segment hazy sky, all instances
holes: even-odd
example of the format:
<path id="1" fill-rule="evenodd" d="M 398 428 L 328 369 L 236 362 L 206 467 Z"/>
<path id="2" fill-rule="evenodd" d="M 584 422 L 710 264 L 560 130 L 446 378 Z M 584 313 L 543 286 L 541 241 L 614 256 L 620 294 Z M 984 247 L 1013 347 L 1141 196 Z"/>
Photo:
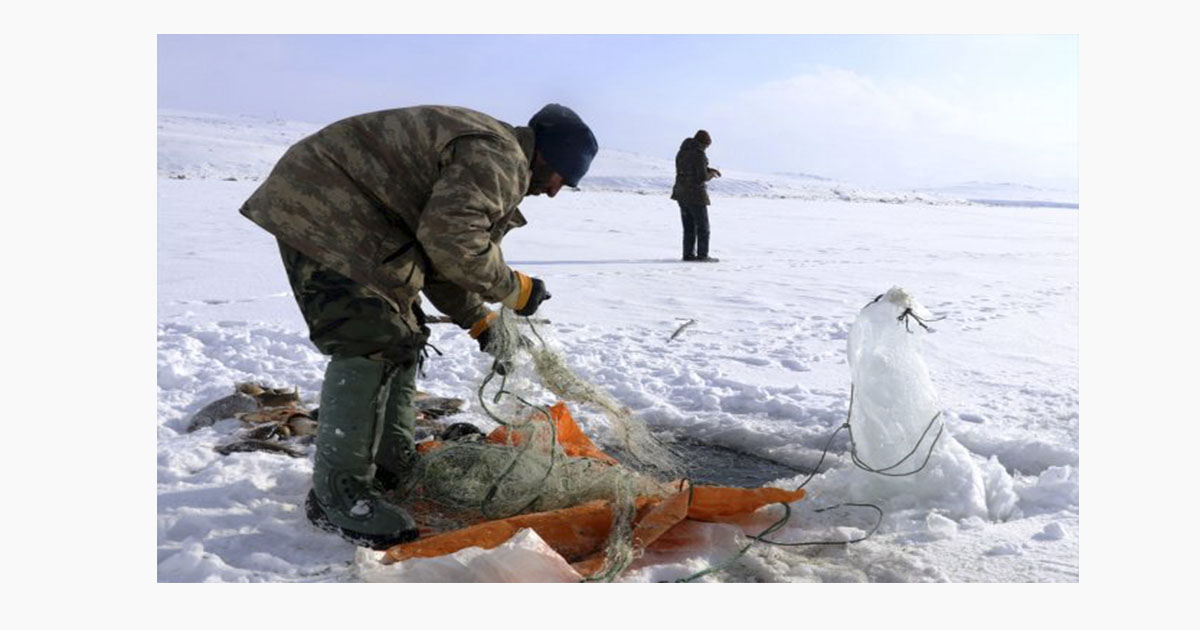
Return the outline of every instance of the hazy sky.
<path id="1" fill-rule="evenodd" d="M 823 35 L 517 36 L 513 35 L 241 36 L 161 35 L 158 40 L 158 107 L 327 123 L 356 113 L 415 104 L 452 104 L 476 108 L 512 124 L 522 124 L 545 102 L 558 102 L 572 107 L 592 126 L 602 146 L 671 159 L 683 138 L 704 127 L 714 138 L 708 157 L 716 167 L 767 172 L 797 171 L 877 185 L 918 186 L 976 181 L 1075 184 L 1078 158 L 1078 40 L 1076 36 L 849 36 Z"/>

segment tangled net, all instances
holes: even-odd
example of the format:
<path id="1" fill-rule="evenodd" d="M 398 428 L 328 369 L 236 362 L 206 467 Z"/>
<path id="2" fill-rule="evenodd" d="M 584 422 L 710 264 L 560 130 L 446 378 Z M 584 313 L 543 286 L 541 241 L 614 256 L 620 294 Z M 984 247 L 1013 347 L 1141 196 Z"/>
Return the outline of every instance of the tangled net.
<path id="1" fill-rule="evenodd" d="M 599 499 L 609 501 L 614 518 L 606 550 L 606 565 L 592 579 L 612 579 L 635 559 L 632 532 L 637 496 L 662 497 L 673 491 L 667 482 L 682 477 L 683 465 L 628 409 L 599 387 L 572 372 L 561 353 L 547 344 L 531 321 L 504 309 L 492 325 L 489 353 L 498 358 L 477 392 L 482 411 L 505 429 L 505 443 L 492 443 L 475 434 L 469 439 L 449 441 L 419 457 L 410 496 L 436 506 L 447 528 L 487 519 L 504 518 L 518 514 L 564 508 Z M 596 406 L 602 411 L 628 462 L 624 465 L 591 457 L 569 457 L 559 443 L 556 426 L 548 408 L 530 401 L 548 392 L 563 401 Z M 522 329 L 528 330 L 537 341 L 527 338 Z"/>

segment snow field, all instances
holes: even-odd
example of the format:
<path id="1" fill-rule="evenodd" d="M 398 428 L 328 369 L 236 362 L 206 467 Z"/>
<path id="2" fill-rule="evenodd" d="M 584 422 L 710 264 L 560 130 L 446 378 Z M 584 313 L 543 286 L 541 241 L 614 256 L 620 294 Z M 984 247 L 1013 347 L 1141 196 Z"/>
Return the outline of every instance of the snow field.
<path id="1" fill-rule="evenodd" d="M 603 387 L 657 433 L 734 449 L 801 469 L 814 468 L 830 435 L 846 418 L 851 377 L 845 350 L 858 309 L 893 285 L 904 286 L 942 320 L 921 341 L 922 354 L 943 409 L 954 460 L 972 474 L 925 484 L 927 492 L 892 497 L 877 536 L 849 547 L 774 547 L 758 544 L 726 570 L 704 579 L 731 581 L 1078 581 L 1078 347 L 1077 210 L 879 203 L 712 194 L 713 266 L 679 263 L 679 209 L 666 196 L 586 188 L 521 204 L 531 224 L 508 235 L 503 248 L 512 267 L 545 280 L 554 296 L 538 313 L 551 321 L 538 329 L 581 376 Z M 160 581 L 321 581 L 414 579 L 426 569 L 387 573 L 340 540 L 309 527 L 302 512 L 312 461 L 256 452 L 221 456 L 210 450 L 239 428 L 228 420 L 187 435 L 187 418 L 244 379 L 300 388 L 309 400 L 318 394 L 326 360 L 312 347 L 287 285 L 273 239 L 235 212 L 286 145 L 303 134 L 299 126 L 163 113 L 160 125 L 158 359 L 158 573 Z M 787 527 L 774 536 L 781 541 L 860 538 L 875 522 L 872 513 L 848 510 L 814 514 L 811 508 L 846 501 L 854 490 L 843 432 Z M 445 355 L 432 357 L 418 386 L 432 394 L 465 398 L 469 406 L 458 419 L 491 426 L 472 399 L 489 363 L 462 330 L 437 324 L 431 340 Z M 675 580 L 731 558 L 739 549 L 732 526 L 713 527 L 693 557 L 645 558 L 624 579 L 634 581 Z M 597 177 L 660 176 L 661 161 L 602 151 Z M 549 580 L 557 565 L 537 555 L 537 541 L 523 539 L 502 553 L 529 558 Z M 572 412 L 601 445 L 611 436 L 602 413 L 585 407 Z M 505 563 L 483 556 L 455 558 L 459 579 Z M 780 518 L 775 506 L 742 526 L 754 534 Z M 688 319 L 697 320 L 672 341 L 667 339 Z M 774 481 L 793 488 L 804 476 Z"/>

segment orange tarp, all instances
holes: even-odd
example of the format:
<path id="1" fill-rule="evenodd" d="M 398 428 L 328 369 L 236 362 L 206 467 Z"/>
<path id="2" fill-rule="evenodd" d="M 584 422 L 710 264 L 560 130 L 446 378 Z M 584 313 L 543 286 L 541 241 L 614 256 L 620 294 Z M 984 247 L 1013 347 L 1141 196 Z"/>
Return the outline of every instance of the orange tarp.
<path id="1" fill-rule="evenodd" d="M 709 486 L 696 486 L 691 504 L 688 509 L 687 517 L 694 520 L 707 521 L 722 521 L 734 516 L 753 512 L 766 505 L 777 503 L 788 503 L 800 500 L 805 494 L 804 489 L 794 491 L 771 487 L 755 488 L 740 488 Z"/>
<path id="2" fill-rule="evenodd" d="M 522 515 L 485 522 L 395 546 L 386 551 L 387 562 L 396 562 L 415 557 L 434 557 L 449 554 L 470 547 L 493 548 L 502 544 L 523 528 L 533 529 L 549 546 L 569 561 L 584 559 L 576 569 L 586 576 L 601 566 L 604 557 L 586 557 L 599 553 L 610 532 L 613 512 L 608 501 L 594 500 L 574 507 Z M 634 545 L 640 549 L 648 547 L 685 518 L 713 521 L 749 513 L 772 503 L 797 501 L 804 496 L 804 490 L 790 491 L 768 488 L 751 489 L 705 486 L 695 486 L 692 493 L 684 489 L 665 499 L 638 498 L 634 532 Z"/>
<path id="3" fill-rule="evenodd" d="M 596 447 L 573 419 L 565 404 L 560 400 L 550 408 L 550 414 L 554 424 L 556 442 L 562 446 L 565 454 L 574 457 L 589 457 L 617 465 L 616 460 Z M 503 426 L 496 429 L 487 436 L 487 441 L 493 443 L 519 445 L 523 439 L 523 434 L 519 432 L 511 432 Z M 544 417 L 538 413 L 533 420 L 544 422 Z"/>
<path id="4" fill-rule="evenodd" d="M 639 512 L 632 535 L 634 551 L 637 556 L 644 549 L 657 541 L 660 537 L 685 519 L 688 507 L 688 490 L 682 490 L 671 497 L 652 504 L 643 513 Z M 577 572 L 586 577 L 592 575 L 603 568 L 606 558 L 603 550 L 599 550 L 586 560 L 571 565 Z M 551 547 L 557 549 L 551 543 Z"/>
<path id="5" fill-rule="evenodd" d="M 384 562 L 397 562 L 416 557 L 434 557 L 449 554 L 470 547 L 493 548 L 502 544 L 523 528 L 531 528 L 552 548 L 570 562 L 581 575 L 590 575 L 602 567 L 604 560 L 602 549 L 612 526 L 612 510 L 609 501 L 595 500 L 573 507 L 494 520 L 423 538 L 387 549 Z M 729 520 L 774 503 L 798 501 L 804 496 L 805 490 L 792 491 L 776 488 L 742 488 L 707 486 L 695 486 L 682 489 L 665 498 L 639 497 L 635 504 L 637 511 L 633 533 L 634 545 L 638 550 L 650 547 L 684 520 L 713 521 Z M 617 463 L 611 457 L 596 448 L 573 420 L 565 405 L 561 401 L 550 409 L 558 440 L 570 456 L 591 457 Z M 501 427 L 488 436 L 488 441 L 508 444 L 507 432 Z M 665 536 L 671 547 L 679 546 L 678 537 Z"/>
<path id="6" fill-rule="evenodd" d="M 414 557 L 434 557 L 449 554 L 473 546 L 490 549 L 502 544 L 522 528 L 532 528 L 560 554 L 569 560 L 584 558 L 603 545 L 611 527 L 612 513 L 608 501 L 594 500 L 571 508 L 515 516 L 504 519 L 489 521 L 395 546 L 386 551 L 388 559 L 394 562 Z M 650 504 L 649 499 L 638 499 L 637 506 L 639 510 Z"/>

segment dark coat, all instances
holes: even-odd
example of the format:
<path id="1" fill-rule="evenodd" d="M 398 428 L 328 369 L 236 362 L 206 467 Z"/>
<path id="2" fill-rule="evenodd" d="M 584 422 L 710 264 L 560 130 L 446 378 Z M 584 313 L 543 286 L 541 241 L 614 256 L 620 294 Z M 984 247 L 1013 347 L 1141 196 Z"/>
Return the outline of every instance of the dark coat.
<path id="1" fill-rule="evenodd" d="M 676 156 L 676 177 L 671 199 L 687 205 L 710 205 L 709 199 L 706 188 L 706 182 L 713 177 L 709 169 L 704 146 L 694 138 L 690 137 L 684 140 Z"/>

